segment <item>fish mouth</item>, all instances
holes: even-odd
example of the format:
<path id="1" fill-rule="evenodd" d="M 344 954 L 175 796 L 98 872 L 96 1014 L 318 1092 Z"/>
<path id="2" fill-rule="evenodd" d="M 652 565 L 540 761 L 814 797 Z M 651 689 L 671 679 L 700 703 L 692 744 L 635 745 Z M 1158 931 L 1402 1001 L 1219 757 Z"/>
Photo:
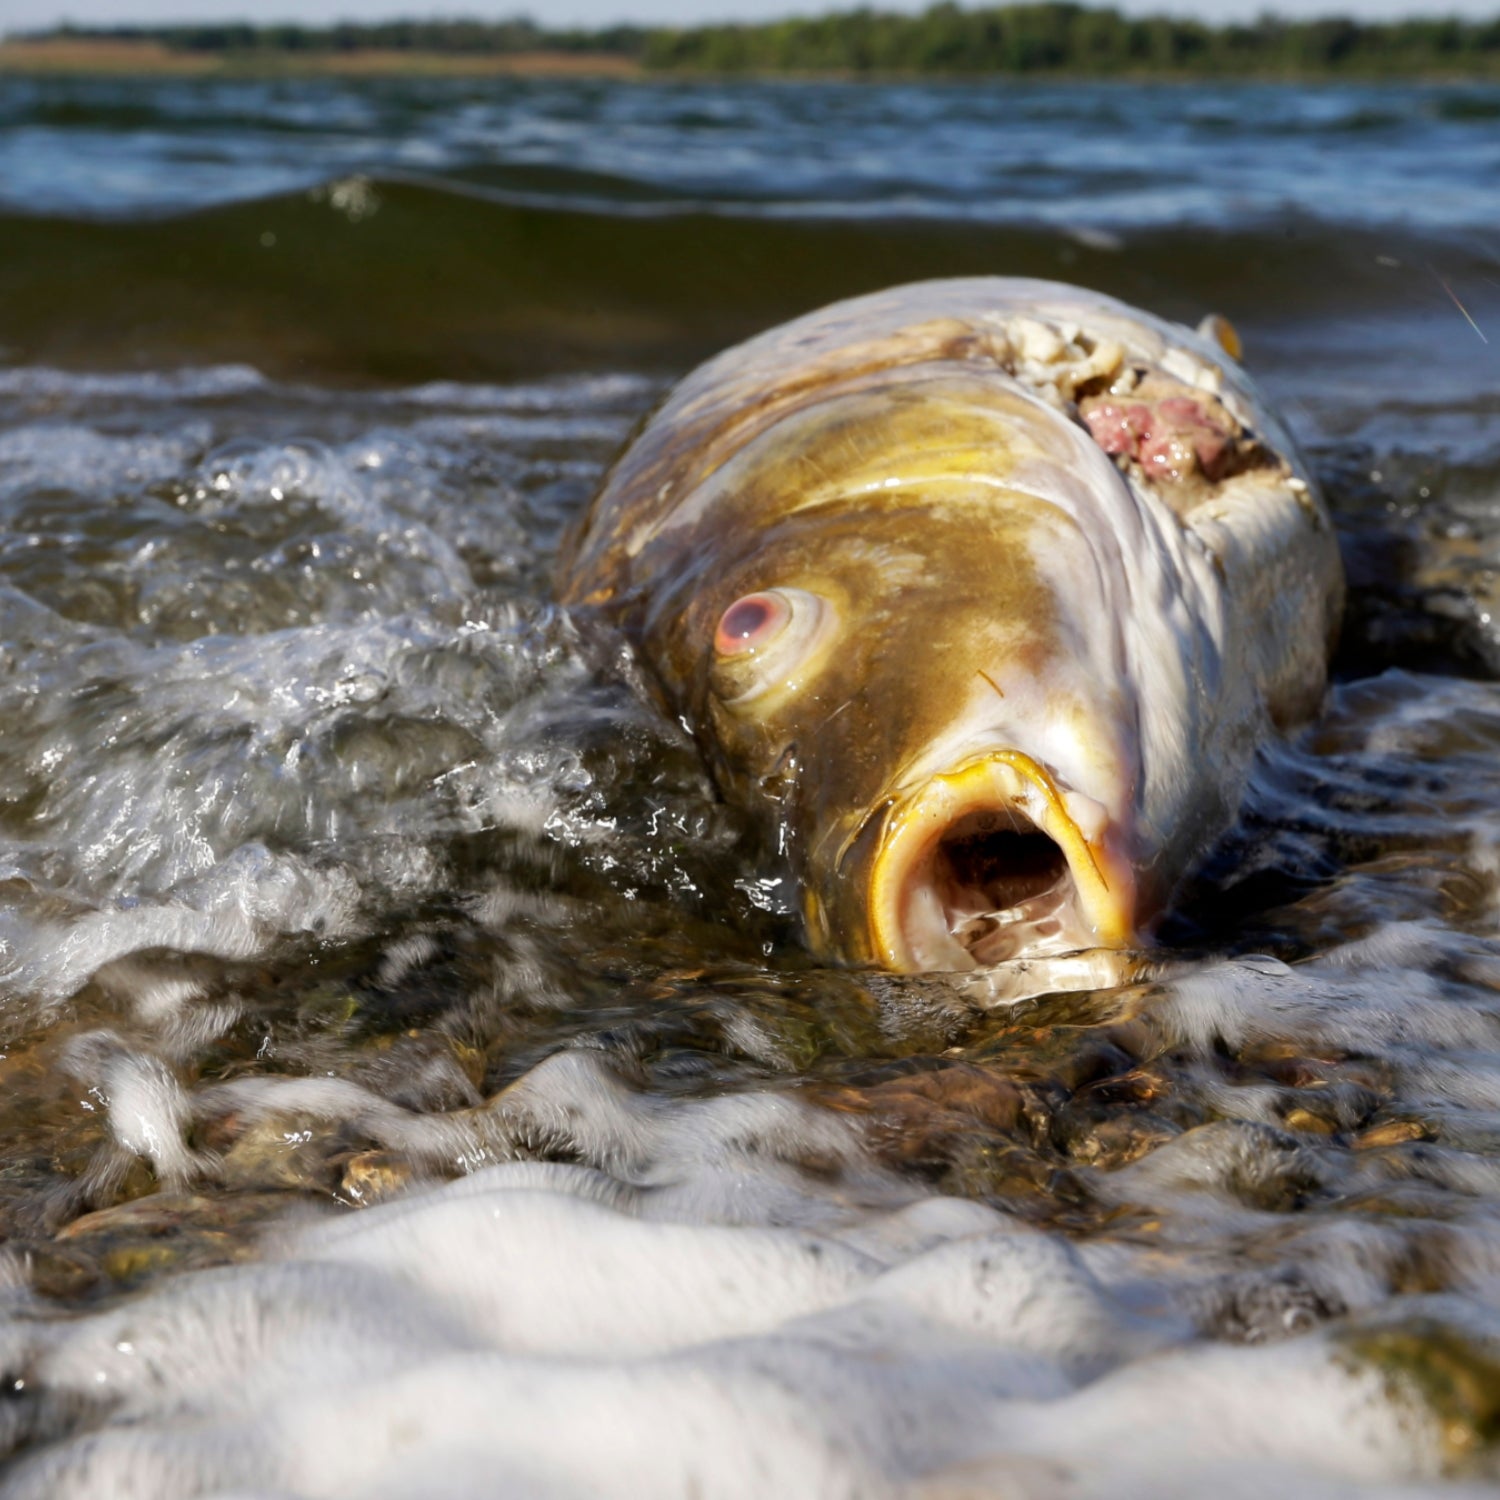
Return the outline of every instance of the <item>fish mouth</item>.
<path id="1" fill-rule="evenodd" d="M 870 878 L 870 935 L 877 960 L 892 971 L 913 972 L 971 969 L 1020 956 L 1129 945 L 1135 938 L 1135 879 L 1101 806 L 1075 793 L 1063 792 L 1042 765 L 1017 750 L 992 750 L 932 778 L 901 799 L 890 811 Z"/>

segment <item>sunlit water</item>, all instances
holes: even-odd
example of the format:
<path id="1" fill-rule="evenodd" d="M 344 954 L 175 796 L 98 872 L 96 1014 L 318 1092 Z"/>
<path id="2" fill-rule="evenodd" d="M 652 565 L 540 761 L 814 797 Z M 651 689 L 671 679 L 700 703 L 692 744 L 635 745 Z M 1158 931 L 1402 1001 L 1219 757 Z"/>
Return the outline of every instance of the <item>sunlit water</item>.
<path id="1" fill-rule="evenodd" d="M 1500 218 L 1500 91 L 1493 86 L 1347 85 L 1307 91 L 1269 85 L 1045 85 L 998 82 L 868 87 L 804 81 L 784 84 L 677 81 L 624 87 L 599 80 L 412 79 L 162 79 L 145 90 L 134 80 L 9 79 L 0 106 L 0 202 L 34 212 L 151 213 L 307 188 L 356 172 L 463 182 L 513 200 L 606 205 L 618 211 L 680 210 L 697 202 L 747 213 L 935 216 L 1135 227 L 1271 217 L 1291 211 L 1343 224 L 1418 222 L 1462 230 Z"/>
<path id="2" fill-rule="evenodd" d="M 0 372 L 0 1287 L 0 1492 L 8 1496 L 1204 1495 L 1492 1492 L 1500 1424 L 1500 445 L 1493 91 L 1029 91 L 1012 130 L 990 90 L 432 86 L 421 111 L 395 85 L 4 85 L 7 360 Z M 1180 316 L 1226 310 L 1309 449 L 1340 523 L 1354 587 L 1336 683 L 1322 719 L 1264 756 L 1241 822 L 1185 893 L 1159 947 L 1098 990 L 1064 967 L 1034 986 L 820 971 L 801 951 L 782 869 L 713 791 L 685 734 L 655 712 L 619 639 L 549 603 L 552 555 L 610 456 L 684 363 L 721 339 L 873 278 L 976 267 L 1088 278 Z M 1171 204 L 1099 211 L 1124 237 L 1079 239 L 1083 187 L 1055 221 L 1030 202 L 965 237 L 979 146 L 948 173 L 957 118 L 1057 196 L 1064 143 L 1190 144 Z M 565 160 L 578 142 L 617 197 L 741 199 L 731 231 L 688 215 L 635 234 L 625 217 L 577 212 L 578 180 L 547 179 L 545 209 L 379 179 L 303 191 L 357 167 L 494 174 Z M 1450 133 L 1471 155 L 1460 197 L 1420 193 L 1423 153 Z M 1236 227 L 1174 228 L 1241 180 L 1255 201 Z M 786 200 L 871 222 L 776 238 Z M 149 223 L 132 216 L 277 190 L 289 195 Z M 1312 203 L 1297 151 L 1342 182 Z"/>

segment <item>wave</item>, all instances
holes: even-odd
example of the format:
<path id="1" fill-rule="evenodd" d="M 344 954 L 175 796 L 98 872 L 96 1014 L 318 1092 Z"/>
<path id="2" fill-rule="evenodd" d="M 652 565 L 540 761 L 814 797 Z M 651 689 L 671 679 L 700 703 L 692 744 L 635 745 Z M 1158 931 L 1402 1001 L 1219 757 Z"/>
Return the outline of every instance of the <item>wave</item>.
<path id="1" fill-rule="evenodd" d="M 1467 297 L 1493 294 L 1495 255 L 1483 242 L 1341 227 L 1299 217 L 1246 229 L 1145 230 L 1116 236 L 1091 229 L 937 221 L 749 218 L 694 211 L 637 216 L 520 205 L 430 182 L 361 179 L 161 219 L 125 222 L 0 213 L 0 295 L 8 311 L 3 362 L 105 370 L 250 364 L 273 378 L 403 385 L 437 379 L 484 381 L 598 370 L 675 370 L 769 324 L 831 300 L 903 281 L 952 275 L 1024 274 L 1083 282 L 1185 321 L 1218 310 L 1248 329 L 1298 326 L 1374 312 L 1383 320 L 1449 308 L 1441 282 Z"/>

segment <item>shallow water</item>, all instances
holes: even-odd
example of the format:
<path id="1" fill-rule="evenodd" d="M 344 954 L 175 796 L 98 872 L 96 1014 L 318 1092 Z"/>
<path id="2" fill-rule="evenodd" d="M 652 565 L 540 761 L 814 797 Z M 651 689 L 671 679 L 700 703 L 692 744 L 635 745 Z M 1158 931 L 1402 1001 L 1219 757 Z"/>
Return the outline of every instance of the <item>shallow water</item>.
<path id="1" fill-rule="evenodd" d="M 5 1495 L 923 1494 L 1490 1493 L 1500 1426 L 1500 364 L 1494 89 L 1178 90 L 6 81 L 0 85 L 0 617 L 0 1225 L 5 1233 L 0 1419 Z M 1228 312 L 1328 489 L 1354 584 L 1334 691 L 1320 720 L 1263 757 L 1241 822 L 1186 891 L 1158 949 L 1106 973 L 1083 963 L 953 982 L 819 970 L 800 949 L 783 871 L 711 789 L 686 737 L 649 707 L 621 642 L 549 603 L 551 556 L 610 456 L 676 372 L 721 343 L 830 297 L 914 276 L 983 270 L 1073 277 L 1182 318 Z"/>

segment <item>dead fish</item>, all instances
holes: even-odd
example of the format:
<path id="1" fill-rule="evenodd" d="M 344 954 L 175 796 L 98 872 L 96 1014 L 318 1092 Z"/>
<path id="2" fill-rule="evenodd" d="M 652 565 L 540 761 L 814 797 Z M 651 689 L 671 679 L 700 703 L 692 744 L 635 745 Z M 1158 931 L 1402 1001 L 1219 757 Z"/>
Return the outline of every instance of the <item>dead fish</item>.
<path id="1" fill-rule="evenodd" d="M 958 970 L 1030 956 L 1142 944 L 1186 873 L 1236 816 L 1257 745 L 1317 709 L 1342 603 L 1343 577 L 1330 520 L 1295 446 L 1232 358 L 1233 331 L 1218 319 L 1193 332 L 1090 291 L 1031 279 L 973 278 L 915 284 L 839 303 L 760 335 L 702 365 L 674 390 L 613 466 L 561 560 L 563 602 L 607 611 L 632 638 L 670 707 L 695 734 L 724 795 L 771 818 L 800 881 L 808 942 L 820 956 L 900 971 Z"/>

